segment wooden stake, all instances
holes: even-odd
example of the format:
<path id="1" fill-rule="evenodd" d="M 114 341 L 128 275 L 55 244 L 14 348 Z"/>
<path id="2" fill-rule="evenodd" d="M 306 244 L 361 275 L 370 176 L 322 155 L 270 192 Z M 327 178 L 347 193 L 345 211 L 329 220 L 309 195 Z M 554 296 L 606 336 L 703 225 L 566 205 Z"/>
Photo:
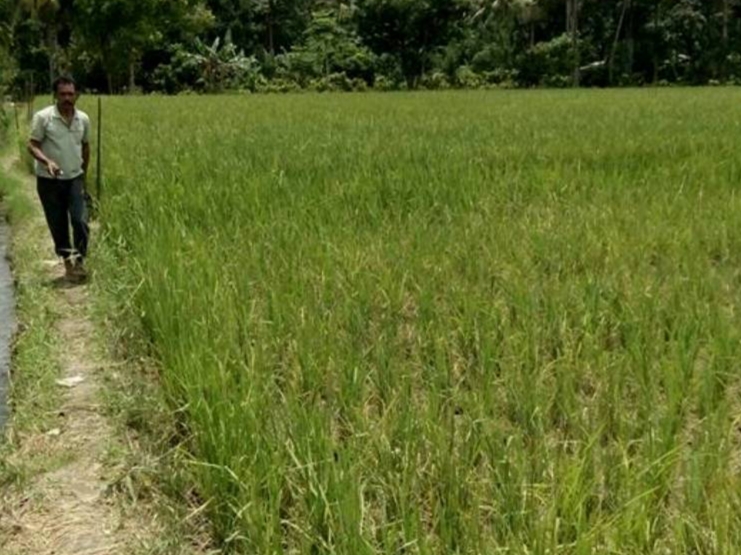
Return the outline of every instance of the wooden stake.
<path id="1" fill-rule="evenodd" d="M 102 100 L 99 95 L 98 100 L 97 127 L 97 143 L 96 166 L 96 200 L 99 206 L 100 204 L 101 194 L 102 190 L 101 181 L 101 177 L 102 165 L 101 161 L 102 143 L 101 139 L 102 119 Z"/>

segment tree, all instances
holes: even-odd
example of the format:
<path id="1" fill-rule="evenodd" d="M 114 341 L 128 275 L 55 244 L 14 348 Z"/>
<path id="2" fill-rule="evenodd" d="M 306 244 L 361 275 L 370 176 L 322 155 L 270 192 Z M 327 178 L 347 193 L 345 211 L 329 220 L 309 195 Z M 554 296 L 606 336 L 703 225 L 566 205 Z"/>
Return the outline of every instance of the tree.
<path id="1" fill-rule="evenodd" d="M 12 42 L 12 27 L 13 5 L 11 0 L 0 0 L 0 47 L 7 51 L 10 47 Z"/>
<path id="2" fill-rule="evenodd" d="M 196 52 L 186 54 L 186 59 L 197 67 L 201 76 L 202 82 L 207 92 L 218 92 L 224 89 L 230 81 L 252 70 L 256 64 L 255 59 L 246 57 L 243 51 L 236 49 L 228 34 L 222 45 L 219 37 L 210 45 L 204 44 L 197 38 L 195 44 Z"/>
<path id="3" fill-rule="evenodd" d="M 731 69 L 730 64 L 731 60 L 734 56 L 734 46 L 739 46 L 733 44 L 733 25 L 739 19 L 735 17 L 739 4 L 738 0 L 713 0 L 708 7 L 708 18 L 711 36 L 709 42 L 713 45 L 712 52 L 713 58 L 711 62 L 715 73 L 724 80 L 728 78 Z"/>
<path id="4" fill-rule="evenodd" d="M 663 0 L 656 3 L 652 19 L 647 27 L 651 34 L 655 56 L 654 61 L 654 75 L 680 82 L 698 83 L 706 81 L 711 75 L 705 54 L 710 50 L 707 18 L 700 0 Z"/>
<path id="5" fill-rule="evenodd" d="M 14 71 L 14 62 L 11 55 L 12 39 L 12 33 L 13 27 L 11 23 L 12 19 L 13 6 L 10 0 L 0 0 L 0 95 L 4 94 L 4 89 L 9 85 L 12 80 Z"/>
<path id="6" fill-rule="evenodd" d="M 311 12 L 317 2 L 310 0 L 208 0 L 207 4 L 216 17 L 216 23 L 211 38 L 223 36 L 230 32 L 235 45 L 249 53 L 274 55 L 279 52 L 288 50 L 301 40 L 303 33 L 311 18 Z"/>
<path id="7" fill-rule="evenodd" d="M 473 34 L 469 34 L 468 42 L 470 50 L 470 60 L 462 60 L 463 63 L 469 64 L 475 70 L 498 76 L 496 80 L 515 72 L 517 61 L 523 50 L 534 46 L 536 25 L 543 17 L 538 0 L 473 0 L 469 10 L 468 19 L 472 25 Z"/>
<path id="8" fill-rule="evenodd" d="M 210 40 L 230 34 L 235 45 L 246 52 L 255 52 L 261 43 L 261 37 L 263 33 L 258 13 L 258 5 L 255 0 L 207 0 L 206 6 L 214 15 L 214 24 L 208 36 Z"/>
<path id="9" fill-rule="evenodd" d="M 75 35 L 79 49 L 88 54 L 92 62 L 100 64 L 106 74 L 109 93 L 117 90 L 124 81 L 128 83 L 128 90 L 134 90 L 136 86 L 135 79 L 137 67 L 145 51 L 165 46 L 167 30 L 177 29 L 180 34 L 195 35 L 208 27 L 212 21 L 212 15 L 199 0 L 110 0 L 76 0 Z"/>
<path id="10" fill-rule="evenodd" d="M 89 84 L 112 91 L 165 85 L 168 91 L 194 85 L 199 71 L 188 56 L 221 37 L 231 36 L 235 48 L 259 59 L 263 79 L 282 78 L 305 84 L 335 74 L 355 75 L 371 83 L 374 75 L 386 76 L 385 84 L 416 87 L 424 76 L 427 83 L 445 83 L 451 79 L 466 87 L 485 82 L 543 86 L 637 84 L 661 81 L 692 83 L 741 79 L 741 0 L 0 0 L 0 57 L 4 65 L 23 68 L 28 81 L 42 82 L 62 69 L 71 69 Z M 195 37 L 202 38 L 202 46 L 196 46 Z"/>
<path id="11" fill-rule="evenodd" d="M 527 32 L 530 44 L 534 43 L 534 28 L 532 24 L 536 21 L 538 12 L 537 0 L 475 0 L 473 4 L 473 13 L 471 17 L 472 22 L 480 24 L 480 33 L 491 36 L 496 40 L 504 55 L 506 64 L 511 64 L 519 45 L 516 39 L 516 33 L 525 31 L 525 25 L 529 26 Z"/>
<path id="12" fill-rule="evenodd" d="M 624 26 L 628 12 L 631 6 L 631 0 L 622 0 L 621 5 L 620 14 L 616 28 L 613 42 L 610 51 L 608 62 L 608 82 L 611 86 L 614 82 L 614 71 L 615 59 L 620 39 Z"/>
<path id="13" fill-rule="evenodd" d="M 445 45 L 457 29 L 455 22 L 461 20 L 464 13 L 464 5 L 454 0 L 358 0 L 358 27 L 361 38 L 378 55 L 387 54 L 395 60 L 408 87 L 415 88 L 419 79 L 429 67 L 430 55 L 435 48 Z"/>
<path id="14" fill-rule="evenodd" d="M 375 56 L 361 42 L 357 34 L 349 23 L 349 19 L 344 18 L 341 9 L 323 9 L 314 13 L 300 44 L 293 47 L 289 53 L 278 56 L 278 74 L 303 86 L 311 85 L 311 80 L 321 80 L 328 88 L 330 78 L 335 79 L 351 88 L 353 80 L 361 80 L 367 85 L 372 84 L 374 79 Z"/>
<path id="15" fill-rule="evenodd" d="M 38 22 L 44 30 L 45 44 L 45 48 L 48 59 L 48 67 L 49 85 L 53 81 L 58 71 L 57 63 L 59 56 L 59 49 L 58 40 L 60 3 L 59 0 L 19 0 L 18 5 L 18 9 L 21 15 L 28 17 L 32 20 Z"/>
<path id="16" fill-rule="evenodd" d="M 566 0 L 566 34 L 570 37 L 572 50 L 573 66 L 572 83 L 574 87 L 578 87 L 580 82 L 580 61 L 581 63 L 579 48 L 579 13 L 581 6 L 581 0 Z"/>

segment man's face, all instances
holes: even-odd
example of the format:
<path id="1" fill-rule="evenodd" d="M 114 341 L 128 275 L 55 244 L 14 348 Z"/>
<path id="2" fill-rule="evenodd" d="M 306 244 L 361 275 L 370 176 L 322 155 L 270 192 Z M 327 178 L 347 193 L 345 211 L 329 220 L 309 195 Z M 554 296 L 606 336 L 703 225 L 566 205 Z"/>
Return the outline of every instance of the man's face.
<path id="1" fill-rule="evenodd" d="M 60 84 L 57 89 L 56 94 L 57 105 L 62 109 L 70 109 L 74 107 L 76 100 L 76 92 L 74 84 Z"/>

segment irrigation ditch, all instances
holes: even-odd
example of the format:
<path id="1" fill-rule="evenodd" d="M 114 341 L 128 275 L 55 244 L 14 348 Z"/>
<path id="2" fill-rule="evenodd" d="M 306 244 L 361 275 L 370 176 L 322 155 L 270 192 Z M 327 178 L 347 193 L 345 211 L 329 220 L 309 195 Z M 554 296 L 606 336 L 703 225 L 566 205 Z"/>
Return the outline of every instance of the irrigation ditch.
<path id="1" fill-rule="evenodd" d="M 4 213 L 0 204 L 0 430 L 4 427 L 8 414 L 7 402 L 10 379 L 11 342 L 15 327 L 14 300 L 14 290 L 8 255 L 9 239 L 9 229 L 5 222 Z"/>

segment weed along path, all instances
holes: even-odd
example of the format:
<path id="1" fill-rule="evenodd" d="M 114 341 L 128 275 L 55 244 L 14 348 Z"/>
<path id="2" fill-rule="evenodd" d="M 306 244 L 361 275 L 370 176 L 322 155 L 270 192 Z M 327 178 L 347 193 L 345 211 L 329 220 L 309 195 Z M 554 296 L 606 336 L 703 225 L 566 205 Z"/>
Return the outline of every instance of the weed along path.
<path id="1" fill-rule="evenodd" d="M 38 260 L 38 281 L 48 290 L 49 310 L 55 314 L 54 340 L 51 350 L 58 370 L 53 382 L 52 422 L 20 436 L 11 429 L 10 434 L 16 433 L 16 449 L 10 456 L 12 464 L 25 469 L 19 473 L 26 475 L 14 492 L 0 492 L 0 552 L 4 555 L 83 555 L 142 553 L 142 535 L 152 532 L 138 523 L 148 511 L 143 507 L 133 511 L 123 509 L 111 487 L 115 476 L 121 472 L 113 452 L 126 452 L 118 444 L 125 443 L 104 412 L 102 401 L 103 373 L 109 363 L 98 348 L 90 315 L 89 286 L 68 286 L 63 279 L 63 266 L 55 260 Z M 48 252 L 50 242 L 38 202 L 32 197 L 34 213 L 22 240 L 34 241 L 41 257 Z M 13 177 L 23 181 L 23 194 L 33 196 L 36 187 L 32 178 L 15 173 Z M 14 159 L 5 159 L 0 170 L 10 176 Z"/>

